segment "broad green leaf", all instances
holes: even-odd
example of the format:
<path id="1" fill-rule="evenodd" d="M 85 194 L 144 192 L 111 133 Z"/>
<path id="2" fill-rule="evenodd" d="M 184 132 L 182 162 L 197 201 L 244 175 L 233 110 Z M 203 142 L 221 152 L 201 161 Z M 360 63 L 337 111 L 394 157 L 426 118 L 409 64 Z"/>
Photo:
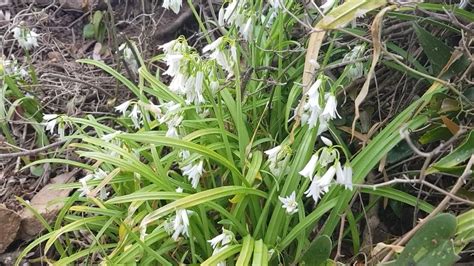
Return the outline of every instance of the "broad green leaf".
<path id="1" fill-rule="evenodd" d="M 434 173 L 444 168 L 451 168 L 456 166 L 462 163 L 474 154 L 474 130 L 472 130 L 466 139 L 462 144 L 449 154 L 440 160 L 427 170 L 428 174 Z"/>
<path id="2" fill-rule="evenodd" d="M 433 74 L 438 75 L 445 66 L 449 61 L 451 57 L 451 53 L 453 49 L 424 29 L 417 24 L 413 25 L 416 34 L 424 52 L 432 64 L 433 68 Z M 443 74 L 443 77 L 448 78 L 456 74 L 461 73 L 466 69 L 469 64 L 468 60 L 463 56 L 452 65 L 447 73 Z"/>
<path id="3" fill-rule="evenodd" d="M 331 253 L 332 247 L 332 242 L 329 237 L 325 235 L 321 235 L 314 239 L 309 247 L 305 252 L 301 261 L 303 265 L 319 266 L 326 265 L 326 262 L 329 258 Z"/>
<path id="4" fill-rule="evenodd" d="M 459 258 L 454 252 L 453 244 L 451 239 L 454 235 L 456 231 L 456 217 L 450 214 L 440 214 L 425 223 L 416 233 L 404 248 L 402 252 L 396 260 L 385 265 L 453 265 Z"/>
<path id="5" fill-rule="evenodd" d="M 438 126 L 432 129 L 431 129 L 426 132 L 419 138 L 419 142 L 423 145 L 442 140 L 446 140 L 453 136 L 452 135 L 452 134 L 447 127 L 442 126 Z"/>

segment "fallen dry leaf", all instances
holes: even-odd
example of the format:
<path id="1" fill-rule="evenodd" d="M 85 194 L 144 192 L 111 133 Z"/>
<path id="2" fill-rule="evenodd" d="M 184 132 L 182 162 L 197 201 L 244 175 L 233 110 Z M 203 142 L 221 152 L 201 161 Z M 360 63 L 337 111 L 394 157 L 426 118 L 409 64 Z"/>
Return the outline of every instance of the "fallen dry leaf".
<path id="1" fill-rule="evenodd" d="M 71 172 L 63 174 L 51 179 L 51 183 L 42 188 L 31 200 L 30 205 L 40 214 L 49 222 L 53 221 L 58 213 L 64 205 L 64 201 L 73 189 L 56 190 L 51 188 L 52 185 L 57 184 L 62 184 L 70 182 L 78 171 L 76 170 Z M 36 218 L 32 212 L 26 208 L 20 213 L 21 219 L 21 224 L 18 236 L 21 239 L 28 240 L 35 236 L 45 229 L 43 226 Z"/>

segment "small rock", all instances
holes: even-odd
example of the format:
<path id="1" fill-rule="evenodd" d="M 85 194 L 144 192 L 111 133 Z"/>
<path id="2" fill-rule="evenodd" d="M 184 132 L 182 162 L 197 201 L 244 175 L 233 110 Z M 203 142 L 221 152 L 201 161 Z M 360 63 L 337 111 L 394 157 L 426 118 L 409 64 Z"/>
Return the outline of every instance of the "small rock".
<path id="1" fill-rule="evenodd" d="M 58 189 L 51 189 L 52 184 L 62 184 L 70 182 L 78 171 L 73 171 L 68 173 L 63 174 L 51 179 L 51 183 L 42 188 L 31 200 L 30 205 L 48 222 L 52 222 L 61 209 L 64 205 L 64 201 L 73 189 L 56 190 Z M 32 212 L 26 208 L 20 213 L 21 219 L 21 224 L 18 236 L 18 238 L 25 240 L 29 240 L 43 231 L 44 229 L 43 225 L 38 221 Z"/>
<path id="2" fill-rule="evenodd" d="M 14 241 L 20 226 L 21 217 L 15 212 L 11 210 L 6 208 L 4 205 L 0 205 L 0 219 L 2 228 L 0 231 L 0 254 L 4 252 L 10 244 Z"/>

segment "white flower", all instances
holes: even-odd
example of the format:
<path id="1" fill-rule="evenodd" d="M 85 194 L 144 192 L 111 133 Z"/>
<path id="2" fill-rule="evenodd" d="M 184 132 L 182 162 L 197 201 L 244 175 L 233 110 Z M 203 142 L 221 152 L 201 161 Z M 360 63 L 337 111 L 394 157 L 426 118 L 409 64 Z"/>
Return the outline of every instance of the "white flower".
<path id="1" fill-rule="evenodd" d="M 176 74 L 171 82 L 169 86 L 169 88 L 171 91 L 181 95 L 182 94 L 185 92 L 186 82 L 187 82 L 187 78 L 184 74 L 180 73 L 176 73 Z"/>
<path id="2" fill-rule="evenodd" d="M 333 6 L 335 4 L 335 0 L 327 0 L 324 4 L 319 7 L 321 8 L 323 13 L 327 13 Z"/>
<path id="3" fill-rule="evenodd" d="M 231 63 L 236 64 L 238 59 L 237 53 L 237 49 L 235 45 L 230 45 L 231 59 L 234 61 Z"/>
<path id="4" fill-rule="evenodd" d="M 224 8 L 221 8 L 218 13 L 218 24 L 219 26 L 223 27 L 225 26 L 224 13 Z"/>
<path id="5" fill-rule="evenodd" d="M 350 64 L 346 66 L 347 76 L 350 80 L 353 80 L 362 77 L 364 71 L 362 62 L 351 62 L 355 60 L 356 60 L 362 56 L 366 47 L 363 45 L 356 45 L 350 52 L 345 55 L 342 61 L 343 62 L 350 62 Z"/>
<path id="6" fill-rule="evenodd" d="M 231 75 L 233 74 L 233 67 L 237 60 L 237 52 L 235 46 L 233 45 L 230 46 L 230 58 L 228 53 L 221 44 L 225 40 L 221 37 L 210 44 L 206 45 L 203 49 L 203 53 L 212 52 L 209 56 L 210 59 L 214 59 L 219 65 Z"/>
<path id="7" fill-rule="evenodd" d="M 326 104 L 321 116 L 326 117 L 330 119 L 334 119 L 338 117 L 341 118 L 337 111 L 337 102 L 336 98 L 333 94 L 329 93 L 326 93 L 325 97 L 326 101 Z"/>
<path id="8" fill-rule="evenodd" d="M 253 29 L 253 22 L 251 17 L 247 19 L 247 21 L 244 26 L 240 31 L 245 40 L 249 41 L 251 37 Z"/>
<path id="9" fill-rule="evenodd" d="M 183 55 L 179 54 L 167 54 L 164 59 L 168 67 L 168 69 L 162 74 L 165 74 L 174 77 L 178 74 L 181 67 L 182 59 L 183 59 Z"/>
<path id="10" fill-rule="evenodd" d="M 324 132 L 328 130 L 328 122 L 325 117 L 321 117 L 320 115 L 318 130 L 317 134 L 318 136 L 322 134 Z"/>
<path id="11" fill-rule="evenodd" d="M 179 136 L 178 131 L 176 127 L 170 126 L 172 127 L 168 127 L 168 129 L 165 135 L 166 137 L 179 139 Z"/>
<path id="12" fill-rule="evenodd" d="M 348 189 L 352 190 L 352 170 L 351 166 L 347 164 L 342 168 L 340 163 L 338 162 L 335 163 L 336 175 L 336 183 L 343 185 L 346 189 Z"/>
<path id="13" fill-rule="evenodd" d="M 313 154 L 306 166 L 299 172 L 299 174 L 311 180 L 312 180 L 314 172 L 318 163 L 318 156 L 317 154 Z"/>
<path id="14" fill-rule="evenodd" d="M 321 178 L 317 175 L 313 178 L 312 182 L 309 188 L 305 193 L 308 197 L 313 197 L 313 200 L 317 203 L 321 196 L 322 195 L 329 191 L 329 186 L 330 186 L 336 172 L 335 166 L 331 166 Z"/>
<path id="15" fill-rule="evenodd" d="M 164 115 L 159 118 L 159 123 L 169 123 L 170 125 L 177 126 L 181 123 L 182 119 L 181 114 L 180 116 L 181 110 L 181 104 L 171 101 L 161 105 Z"/>
<path id="16" fill-rule="evenodd" d="M 227 55 L 220 49 L 215 49 L 214 52 L 209 55 L 209 58 L 216 60 L 217 63 L 225 70 L 230 74 L 233 74 L 233 65 L 232 61 L 228 60 Z"/>
<path id="17" fill-rule="evenodd" d="M 115 110 L 122 113 L 124 116 L 126 112 L 131 103 L 131 101 L 129 100 L 124 102 L 118 106 L 115 107 Z"/>
<path id="18" fill-rule="evenodd" d="M 179 155 L 180 159 L 185 160 L 189 158 L 190 156 L 190 152 L 187 150 L 181 150 L 179 153 Z"/>
<path id="19" fill-rule="evenodd" d="M 200 104 L 205 102 L 205 100 L 203 96 L 203 89 L 204 75 L 202 71 L 198 71 L 195 76 L 193 76 L 189 77 L 187 81 L 185 86 L 184 93 L 186 97 L 186 104 L 189 104 L 193 103 L 196 105 L 200 105 Z"/>
<path id="20" fill-rule="evenodd" d="M 177 40 L 173 40 L 171 41 L 159 46 L 158 47 L 163 50 L 165 54 L 172 54 L 175 46 L 178 42 Z"/>
<path id="21" fill-rule="evenodd" d="M 115 132 L 108 134 L 103 135 L 103 136 L 100 138 L 106 142 L 109 142 L 117 136 L 123 132 L 120 131 L 115 131 Z"/>
<path id="22" fill-rule="evenodd" d="M 176 211 L 176 214 L 173 220 L 172 225 L 173 232 L 172 236 L 173 240 L 177 241 L 180 235 L 187 236 L 189 236 L 188 230 L 189 226 L 189 222 L 188 211 L 184 209 L 180 209 Z"/>
<path id="23" fill-rule="evenodd" d="M 136 59 L 131 48 L 129 47 L 128 47 L 127 43 L 123 43 L 119 48 L 119 51 L 122 52 L 124 60 L 128 65 L 131 71 L 135 72 L 133 73 L 138 73 L 138 64 Z"/>
<path id="24" fill-rule="evenodd" d="M 303 124 L 308 124 L 308 125 L 310 129 L 316 127 L 318 121 L 320 117 L 321 112 L 321 108 L 319 102 L 319 89 L 322 83 L 322 79 L 318 79 L 310 88 L 306 93 L 307 97 L 307 101 L 304 106 L 304 109 L 305 113 L 303 114 L 302 121 Z"/>
<path id="25" fill-rule="evenodd" d="M 315 202 L 316 204 L 320 198 L 320 194 L 322 193 L 321 188 L 317 181 L 320 178 L 317 174 L 313 179 L 311 183 L 309 188 L 303 193 L 308 197 L 312 197 Z"/>
<path id="26" fill-rule="evenodd" d="M 26 28 L 16 27 L 11 31 L 13 31 L 13 35 L 14 37 L 18 42 L 21 47 L 26 50 L 30 50 L 31 48 L 39 46 L 38 45 L 37 40 L 38 34 L 33 31 L 31 31 Z"/>
<path id="27" fill-rule="evenodd" d="M 105 187 L 104 187 L 100 189 L 99 194 L 99 198 L 102 200 L 106 200 L 110 193 L 108 192 L 107 191 Z"/>
<path id="28" fill-rule="evenodd" d="M 195 90 L 195 96 L 194 103 L 197 105 L 205 102 L 203 95 L 203 88 L 204 78 L 204 74 L 202 71 L 198 71 L 196 74 L 195 85 L 194 92 Z"/>
<path id="29" fill-rule="evenodd" d="M 183 175 L 188 177 L 188 180 L 192 182 L 191 183 L 193 188 L 197 188 L 198 185 L 201 177 L 204 171 L 203 166 L 203 162 L 201 159 L 199 162 L 195 164 L 191 163 L 181 168 L 182 172 L 183 170 Z"/>
<path id="30" fill-rule="evenodd" d="M 281 4 L 280 1 L 284 1 L 282 0 L 270 0 L 268 1 L 274 9 L 279 9 Z"/>
<path id="31" fill-rule="evenodd" d="M 183 192 L 183 188 L 179 187 L 176 189 L 177 194 L 178 193 L 182 193 Z"/>
<path id="32" fill-rule="evenodd" d="M 138 104 L 135 104 L 129 116 L 131 119 L 135 127 L 136 128 L 140 128 L 140 123 L 139 116 L 140 112 L 138 106 Z"/>
<path id="33" fill-rule="evenodd" d="M 323 136 L 321 136 L 321 139 L 325 145 L 330 147 L 331 146 L 333 145 L 332 141 L 327 138 Z"/>
<path id="34" fill-rule="evenodd" d="M 226 21 L 231 24 L 237 14 L 237 9 L 239 2 L 239 0 L 233 0 L 233 1 L 229 3 L 225 10 L 223 17 L 224 21 Z M 243 2 L 245 1 L 240 1 Z"/>
<path id="35" fill-rule="evenodd" d="M 162 7 L 166 9 L 170 9 L 176 14 L 178 14 L 180 9 L 182 5 L 182 0 L 164 0 L 162 6 Z"/>
<path id="36" fill-rule="evenodd" d="M 230 231 L 223 228 L 222 229 L 222 233 L 218 235 L 210 240 L 206 241 L 210 243 L 212 248 L 215 249 L 220 247 L 221 248 L 225 246 L 231 242 L 234 238 L 234 234 Z"/>
<path id="37" fill-rule="evenodd" d="M 321 154 L 319 160 L 320 165 L 324 167 L 333 162 L 335 159 L 337 155 L 337 151 L 335 149 L 327 148 L 326 147 L 322 149 Z"/>
<path id="38" fill-rule="evenodd" d="M 107 175 L 107 173 L 101 169 L 97 169 L 94 173 L 89 174 L 78 180 L 80 182 L 82 187 L 77 191 L 81 191 L 80 195 L 81 197 L 87 195 L 91 192 L 91 187 L 86 183 L 93 180 L 100 180 L 104 179 Z M 107 194 L 106 191 L 102 192 L 101 190 L 101 196 L 105 196 L 106 198 Z"/>
<path id="39" fill-rule="evenodd" d="M 271 9 L 267 15 L 261 15 L 261 20 L 262 24 L 265 23 L 264 26 L 267 28 L 271 28 L 278 14 L 277 15 L 277 10 L 273 9 Z"/>
<path id="40" fill-rule="evenodd" d="M 93 179 L 93 175 L 91 174 L 90 174 L 78 180 L 81 184 L 82 188 L 78 190 L 81 192 L 79 196 L 81 197 L 89 194 L 90 193 L 90 189 L 88 185 L 87 186 L 87 182 Z"/>
<path id="41" fill-rule="evenodd" d="M 281 145 L 279 145 L 271 149 L 265 151 L 264 153 L 267 154 L 268 158 L 268 162 L 269 161 L 274 164 L 275 164 L 278 158 L 278 154 L 279 154 L 282 148 Z"/>
<path id="42" fill-rule="evenodd" d="M 180 125 L 183 119 L 183 116 L 177 115 L 173 115 L 166 123 L 166 124 L 168 128 L 166 135 L 166 137 L 175 138 L 179 138 L 179 135 L 177 127 Z"/>
<path id="43" fill-rule="evenodd" d="M 213 94 L 217 93 L 219 89 L 219 82 L 216 80 L 212 81 L 210 83 L 210 89 Z"/>
<path id="44" fill-rule="evenodd" d="M 335 167 L 333 166 L 331 166 L 321 178 L 322 179 L 317 180 L 317 181 L 321 188 L 323 192 L 327 192 L 329 191 L 329 187 L 335 175 L 336 171 Z"/>
<path id="45" fill-rule="evenodd" d="M 297 212 L 298 210 L 298 204 L 296 200 L 296 195 L 294 190 L 290 195 L 284 198 L 279 196 L 279 199 L 282 203 L 282 208 L 286 209 L 287 214 L 291 215 Z"/>
<path id="46" fill-rule="evenodd" d="M 46 130 L 49 130 L 51 134 L 54 134 L 54 130 L 58 121 L 58 118 L 59 116 L 55 114 L 46 114 L 44 115 L 43 116 L 43 122 L 46 126 Z"/>
<path id="47" fill-rule="evenodd" d="M 223 41 L 223 37 L 220 37 L 216 39 L 216 40 L 209 44 L 204 47 L 202 51 L 203 53 L 207 53 L 207 52 L 216 50 L 222 43 Z"/>

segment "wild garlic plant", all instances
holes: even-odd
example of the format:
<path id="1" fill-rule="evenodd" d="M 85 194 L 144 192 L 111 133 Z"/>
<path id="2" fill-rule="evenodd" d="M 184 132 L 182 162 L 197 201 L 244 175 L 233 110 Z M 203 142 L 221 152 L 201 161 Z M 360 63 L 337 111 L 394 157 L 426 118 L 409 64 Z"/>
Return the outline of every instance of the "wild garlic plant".
<path id="1" fill-rule="evenodd" d="M 72 117 L 52 115 L 45 117 L 47 129 L 53 131 L 57 124 L 66 125 L 70 134 L 64 136 L 87 163 L 56 158 L 48 161 L 66 163 L 84 168 L 86 172 L 73 187 L 79 189 L 67 201 L 51 231 L 24 250 L 23 255 L 44 240 L 46 252 L 54 245 L 59 254 L 58 265 L 81 262 L 111 264 L 185 264 L 224 265 L 229 262 L 245 265 L 252 260 L 255 265 L 300 263 L 316 234 L 332 236 L 339 222 L 339 217 L 348 208 L 355 184 L 359 183 L 401 136 L 385 132 L 357 156 L 353 156 L 332 124 L 346 114 L 340 107 L 344 95 L 342 91 L 347 84 L 364 73 L 365 63 L 347 65 L 339 75 L 327 75 L 321 70 L 304 95 L 301 82 L 305 51 L 301 42 L 291 34 L 298 27 L 305 8 L 299 1 L 283 0 L 275 1 L 231 0 L 218 10 L 218 20 L 211 23 L 222 30 L 207 29 L 205 34 L 213 40 L 198 47 L 191 47 L 183 36 L 159 46 L 162 53 L 148 62 L 159 60 L 165 68 L 155 70 L 141 58 L 132 58 L 132 54 L 140 55 L 135 47 L 122 46 L 121 51 L 126 59 L 137 63 L 138 84 L 103 63 L 87 59 L 80 62 L 97 66 L 115 77 L 134 94 L 135 98 L 125 99 L 115 109 L 118 117 Z M 356 60 L 363 56 L 365 45 L 346 48 L 347 57 L 334 52 L 334 42 L 330 41 L 319 67 L 323 70 L 331 57 L 339 55 L 342 61 Z M 75 238 L 81 237 L 80 233 L 91 236 L 86 248 L 73 245 L 64 247 Z M 182 2 L 164 1 L 163 6 L 177 13 Z M 321 8 L 326 13 L 337 4 L 328 0 Z M 390 145 L 380 145 L 390 139 Z"/>

